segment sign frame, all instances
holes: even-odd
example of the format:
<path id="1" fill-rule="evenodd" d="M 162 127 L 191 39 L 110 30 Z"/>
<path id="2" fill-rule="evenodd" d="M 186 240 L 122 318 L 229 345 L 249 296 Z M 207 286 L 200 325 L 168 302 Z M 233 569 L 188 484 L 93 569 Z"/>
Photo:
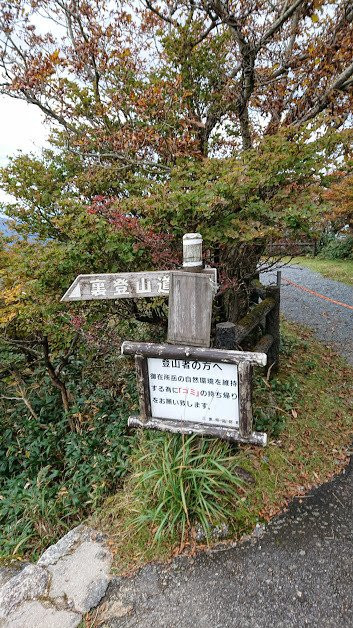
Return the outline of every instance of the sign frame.
<path id="1" fill-rule="evenodd" d="M 126 341 L 122 344 L 121 351 L 122 355 L 134 355 L 140 408 L 140 416 L 133 416 L 129 418 L 128 423 L 129 427 L 136 427 L 166 431 L 174 433 L 208 435 L 231 441 L 247 443 L 265 446 L 267 442 L 267 434 L 262 432 L 256 432 L 252 430 L 252 375 L 253 365 L 265 366 L 267 359 L 267 354 L 217 349 L 210 349 L 163 344 L 143 343 Z M 149 382 L 148 359 L 150 357 L 171 359 L 192 360 L 203 362 L 215 362 L 238 365 L 238 383 L 239 429 L 189 421 L 152 416 Z"/>

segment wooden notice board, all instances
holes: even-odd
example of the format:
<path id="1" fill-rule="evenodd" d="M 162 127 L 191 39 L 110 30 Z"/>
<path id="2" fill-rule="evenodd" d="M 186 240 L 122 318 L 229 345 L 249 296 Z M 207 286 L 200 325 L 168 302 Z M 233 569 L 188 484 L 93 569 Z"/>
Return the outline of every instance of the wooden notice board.
<path id="1" fill-rule="evenodd" d="M 253 431 L 251 395 L 252 389 L 252 366 L 266 364 L 266 355 L 260 353 L 189 347 L 162 344 L 126 342 L 122 346 L 122 355 L 135 355 L 136 370 L 140 404 L 140 417 L 129 417 L 129 426 L 188 434 L 209 435 L 233 441 L 265 445 L 267 438 L 265 433 Z"/>
<path id="2" fill-rule="evenodd" d="M 210 347 L 210 341 L 212 310 L 212 305 L 215 289 L 213 277 L 207 274 L 195 273 L 180 271 L 172 271 L 170 275 L 169 310 L 168 319 L 168 343 L 175 344 L 182 344 L 201 347 Z"/>

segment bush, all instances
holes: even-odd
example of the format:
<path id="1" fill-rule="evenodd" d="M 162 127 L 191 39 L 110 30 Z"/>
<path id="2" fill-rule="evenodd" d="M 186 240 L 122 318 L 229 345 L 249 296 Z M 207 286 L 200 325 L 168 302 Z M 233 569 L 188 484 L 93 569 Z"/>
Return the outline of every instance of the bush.
<path id="1" fill-rule="evenodd" d="M 318 257 L 322 259 L 342 259 L 353 258 L 353 236 L 346 236 L 340 239 L 332 235 L 333 236 L 328 237 L 326 241 L 320 251 Z"/>
<path id="2" fill-rule="evenodd" d="M 75 408 L 76 431 L 68 430 L 68 418 L 61 409 L 56 395 L 46 396 L 45 403 L 41 399 L 40 422 L 16 405 L 10 415 L 1 417 L 0 456 L 0 524 L 2 531 L 2 539 L 0 547 L 0 556 L 7 557 L 11 555 L 35 557 L 44 547 L 53 542 L 100 504 L 104 497 L 117 489 L 120 479 L 127 471 L 127 456 L 130 450 L 130 440 L 126 433 L 128 410 L 126 402 L 121 398 L 116 400 L 106 391 L 99 389 L 95 391 L 95 410 L 88 416 L 81 413 L 79 407 Z M 87 399 L 81 399 L 81 407 L 87 409 Z"/>

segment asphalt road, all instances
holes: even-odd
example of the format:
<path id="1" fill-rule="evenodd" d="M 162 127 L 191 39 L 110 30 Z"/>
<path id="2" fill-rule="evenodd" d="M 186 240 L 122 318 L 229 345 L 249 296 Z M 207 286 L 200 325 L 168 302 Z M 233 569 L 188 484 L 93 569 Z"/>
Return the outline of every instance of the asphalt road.
<path id="1" fill-rule="evenodd" d="M 294 500 L 287 512 L 273 519 L 264 531 L 259 531 L 250 539 L 231 548 L 202 553 L 194 559 L 183 557 L 176 559 L 169 565 L 147 565 L 131 578 L 117 578 L 112 581 L 102 607 L 106 613 L 101 616 L 104 625 L 110 628 L 232 628 L 295 628 L 305 626 L 317 628 L 346 628 L 353 624 L 352 594 L 353 590 L 353 530 L 352 487 L 353 475 L 352 466 L 329 483 L 317 488 L 303 498 Z M 312 328 L 319 339 L 333 344 L 340 353 L 353 363 L 353 311 L 315 296 L 286 283 L 286 279 L 338 301 L 353 305 L 353 288 L 322 277 L 316 273 L 297 267 L 283 269 L 282 310 L 288 318 Z M 273 280 L 269 274 L 265 281 Z"/>
<path id="2" fill-rule="evenodd" d="M 353 621 L 352 600 L 353 583 L 352 564 L 352 468 L 329 483 L 323 485 L 300 500 L 294 500 L 286 513 L 273 519 L 262 534 L 227 550 L 201 553 L 194 560 L 183 557 L 174 560 L 171 565 L 148 565 L 132 578 L 117 578 L 112 581 L 105 602 L 107 613 L 104 625 L 110 628 L 154 627 L 163 628 L 292 628 L 306 626 L 325 628 L 348 628 Z"/>

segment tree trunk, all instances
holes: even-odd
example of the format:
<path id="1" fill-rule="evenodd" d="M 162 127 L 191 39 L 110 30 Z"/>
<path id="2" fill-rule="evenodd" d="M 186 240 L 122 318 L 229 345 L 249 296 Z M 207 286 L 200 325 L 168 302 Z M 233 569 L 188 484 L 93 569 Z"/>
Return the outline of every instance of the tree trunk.
<path id="1" fill-rule="evenodd" d="M 263 252 L 263 244 L 242 244 L 238 246 L 227 247 L 220 252 L 220 262 L 221 272 L 224 276 L 225 284 L 229 286 L 222 295 L 220 304 L 222 313 L 224 320 L 235 323 L 246 314 L 249 306 L 251 293 L 250 287 L 250 283 L 257 275 L 257 266 Z"/>

